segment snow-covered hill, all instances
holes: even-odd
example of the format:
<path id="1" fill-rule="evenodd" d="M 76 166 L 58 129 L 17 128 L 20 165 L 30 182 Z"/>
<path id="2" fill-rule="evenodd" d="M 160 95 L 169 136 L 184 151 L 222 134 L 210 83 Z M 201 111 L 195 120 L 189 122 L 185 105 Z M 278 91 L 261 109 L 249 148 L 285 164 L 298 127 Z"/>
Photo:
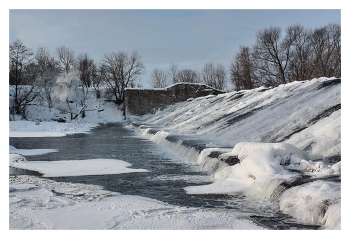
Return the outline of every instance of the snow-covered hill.
<path id="1" fill-rule="evenodd" d="M 269 198 L 278 202 L 281 210 L 307 223 L 324 225 L 328 228 L 340 228 L 340 216 L 341 120 L 341 80 L 333 78 L 322 78 L 309 81 L 291 83 L 274 88 L 261 88 L 193 99 L 170 106 L 155 114 L 131 119 L 143 134 L 158 143 L 168 146 L 189 159 L 189 162 L 199 164 L 213 173 L 213 184 L 190 187 L 184 189 L 190 194 L 233 194 L 242 193 L 258 197 Z"/>

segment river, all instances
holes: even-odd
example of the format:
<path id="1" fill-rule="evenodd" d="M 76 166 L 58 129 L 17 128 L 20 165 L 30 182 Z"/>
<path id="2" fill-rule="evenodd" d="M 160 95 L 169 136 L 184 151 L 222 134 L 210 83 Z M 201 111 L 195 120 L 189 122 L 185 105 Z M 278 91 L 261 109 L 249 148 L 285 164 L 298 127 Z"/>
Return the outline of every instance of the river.
<path id="1" fill-rule="evenodd" d="M 62 177 L 49 178 L 57 181 L 101 185 L 107 190 L 128 195 L 136 195 L 156 199 L 174 205 L 203 208 L 211 208 L 219 210 L 233 210 L 241 212 L 257 223 L 271 229 L 318 229 L 318 226 L 305 225 L 280 212 L 272 201 L 247 197 L 243 195 L 187 195 L 184 188 L 188 186 L 201 185 L 209 183 L 211 179 L 209 174 L 198 166 L 192 165 L 172 151 L 145 138 L 122 123 L 109 123 L 97 127 L 87 134 L 76 134 L 63 137 L 21 138 L 10 137 L 10 145 L 20 149 L 58 149 L 57 153 L 32 156 L 26 156 L 26 160 L 40 160 L 47 161 L 96 159 L 100 158 L 121 160 L 131 163 L 133 168 L 147 169 L 149 172 L 109 175 Z M 23 174 L 41 176 L 38 172 L 10 168 L 10 175 L 16 175 Z"/>

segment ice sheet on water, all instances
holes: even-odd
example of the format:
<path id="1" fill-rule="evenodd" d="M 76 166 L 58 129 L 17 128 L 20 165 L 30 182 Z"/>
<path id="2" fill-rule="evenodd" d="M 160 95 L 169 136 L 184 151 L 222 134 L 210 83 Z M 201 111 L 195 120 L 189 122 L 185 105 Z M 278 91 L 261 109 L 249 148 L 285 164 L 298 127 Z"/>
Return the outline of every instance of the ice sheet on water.
<path id="1" fill-rule="evenodd" d="M 244 190 L 249 186 L 249 180 L 245 180 L 245 181 L 241 180 L 229 179 L 219 179 L 221 180 L 217 180 L 212 183 L 204 185 L 196 186 L 189 186 L 184 188 L 185 192 L 189 194 L 237 194 L 243 194 Z"/>
<path id="2" fill-rule="evenodd" d="M 10 159 L 13 162 L 10 162 L 10 166 L 17 168 L 35 171 L 42 173 L 44 177 L 62 177 L 71 176 L 94 175 L 117 174 L 129 173 L 146 172 L 149 170 L 142 169 L 138 169 L 128 168 L 132 165 L 129 163 L 121 160 L 111 159 L 100 159 L 78 160 L 47 161 L 18 161 L 17 158 L 13 159 L 10 153 Z"/>
<path id="3" fill-rule="evenodd" d="M 100 186 L 57 182 L 51 180 L 29 176 L 10 177 L 10 185 L 29 184 L 34 184 L 38 187 L 21 194 L 17 191 L 10 192 L 10 229 L 94 229 L 98 230 L 103 229 L 207 229 L 246 229 L 248 230 L 265 229 L 246 219 L 238 219 L 238 214 L 209 210 L 203 210 L 174 206 L 151 199 L 137 196 L 130 196 L 113 193 L 107 194 Z M 72 193 L 72 189 L 74 192 L 80 190 L 81 194 Z M 81 196 L 82 193 L 90 196 Z"/>
<path id="4" fill-rule="evenodd" d="M 22 156 L 18 154 L 11 154 L 10 152 L 9 157 L 9 166 L 12 166 L 13 164 L 21 162 L 26 161 L 25 157 Z"/>
<path id="5" fill-rule="evenodd" d="M 34 184 L 12 184 L 14 185 L 10 185 L 9 190 L 10 192 L 17 191 L 26 191 L 37 188 L 38 187 Z"/>
<path id="6" fill-rule="evenodd" d="M 9 146 L 9 153 L 12 154 L 19 154 L 24 156 L 35 155 L 48 154 L 46 153 L 58 152 L 58 150 L 56 149 L 18 149 L 12 146 Z"/>

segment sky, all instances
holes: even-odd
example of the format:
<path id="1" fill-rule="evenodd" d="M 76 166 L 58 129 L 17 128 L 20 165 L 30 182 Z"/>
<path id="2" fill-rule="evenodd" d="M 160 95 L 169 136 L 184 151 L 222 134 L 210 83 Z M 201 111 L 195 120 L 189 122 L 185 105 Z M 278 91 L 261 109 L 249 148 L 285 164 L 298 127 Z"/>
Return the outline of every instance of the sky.
<path id="1" fill-rule="evenodd" d="M 240 45 L 251 46 L 255 43 L 255 38 L 258 31 L 271 26 L 277 26 L 285 29 L 289 26 L 298 24 L 311 29 L 322 27 L 330 23 L 341 24 L 341 9 L 214 9 L 95 9 L 13 9 L 9 8 L 9 43 L 19 39 L 28 47 L 35 51 L 38 46 L 46 47 L 53 55 L 57 48 L 64 45 L 74 51 L 75 55 L 86 53 L 98 63 L 103 59 L 104 55 L 113 52 L 138 52 L 145 67 L 145 72 L 141 77 L 141 84 L 145 87 L 149 87 L 150 73 L 156 68 L 167 70 L 170 64 L 177 64 L 180 69 L 188 68 L 200 71 L 206 63 L 222 64 L 228 70 L 231 62 Z"/>

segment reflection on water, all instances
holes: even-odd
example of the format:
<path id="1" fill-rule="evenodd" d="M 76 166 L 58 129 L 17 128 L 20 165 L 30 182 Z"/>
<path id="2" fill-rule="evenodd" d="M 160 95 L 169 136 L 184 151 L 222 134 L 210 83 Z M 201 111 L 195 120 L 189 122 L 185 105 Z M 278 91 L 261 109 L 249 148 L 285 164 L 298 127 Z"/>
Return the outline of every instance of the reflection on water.
<path id="1" fill-rule="evenodd" d="M 26 156 L 27 160 L 53 161 L 60 160 L 79 160 L 105 158 L 123 160 L 132 164 L 132 168 L 146 169 L 150 172 L 123 174 L 50 178 L 57 181 L 92 184 L 104 186 L 108 190 L 125 194 L 142 196 L 155 199 L 175 205 L 223 210 L 232 211 L 232 210 L 255 215 L 253 220 L 274 229 L 310 229 L 310 227 L 296 223 L 293 219 L 280 213 L 271 202 L 249 198 L 242 195 L 237 196 L 227 195 L 188 195 L 183 188 L 189 186 L 208 184 L 209 175 L 197 167 L 185 163 L 178 156 L 153 142 L 138 136 L 134 131 L 126 128 L 120 123 L 102 125 L 94 129 L 88 134 L 77 134 L 64 137 L 34 138 L 10 138 L 10 145 L 20 149 L 35 149 L 39 148 L 58 149 L 58 152 L 34 156 Z M 10 175 L 23 174 L 42 176 L 36 172 L 10 168 Z"/>

